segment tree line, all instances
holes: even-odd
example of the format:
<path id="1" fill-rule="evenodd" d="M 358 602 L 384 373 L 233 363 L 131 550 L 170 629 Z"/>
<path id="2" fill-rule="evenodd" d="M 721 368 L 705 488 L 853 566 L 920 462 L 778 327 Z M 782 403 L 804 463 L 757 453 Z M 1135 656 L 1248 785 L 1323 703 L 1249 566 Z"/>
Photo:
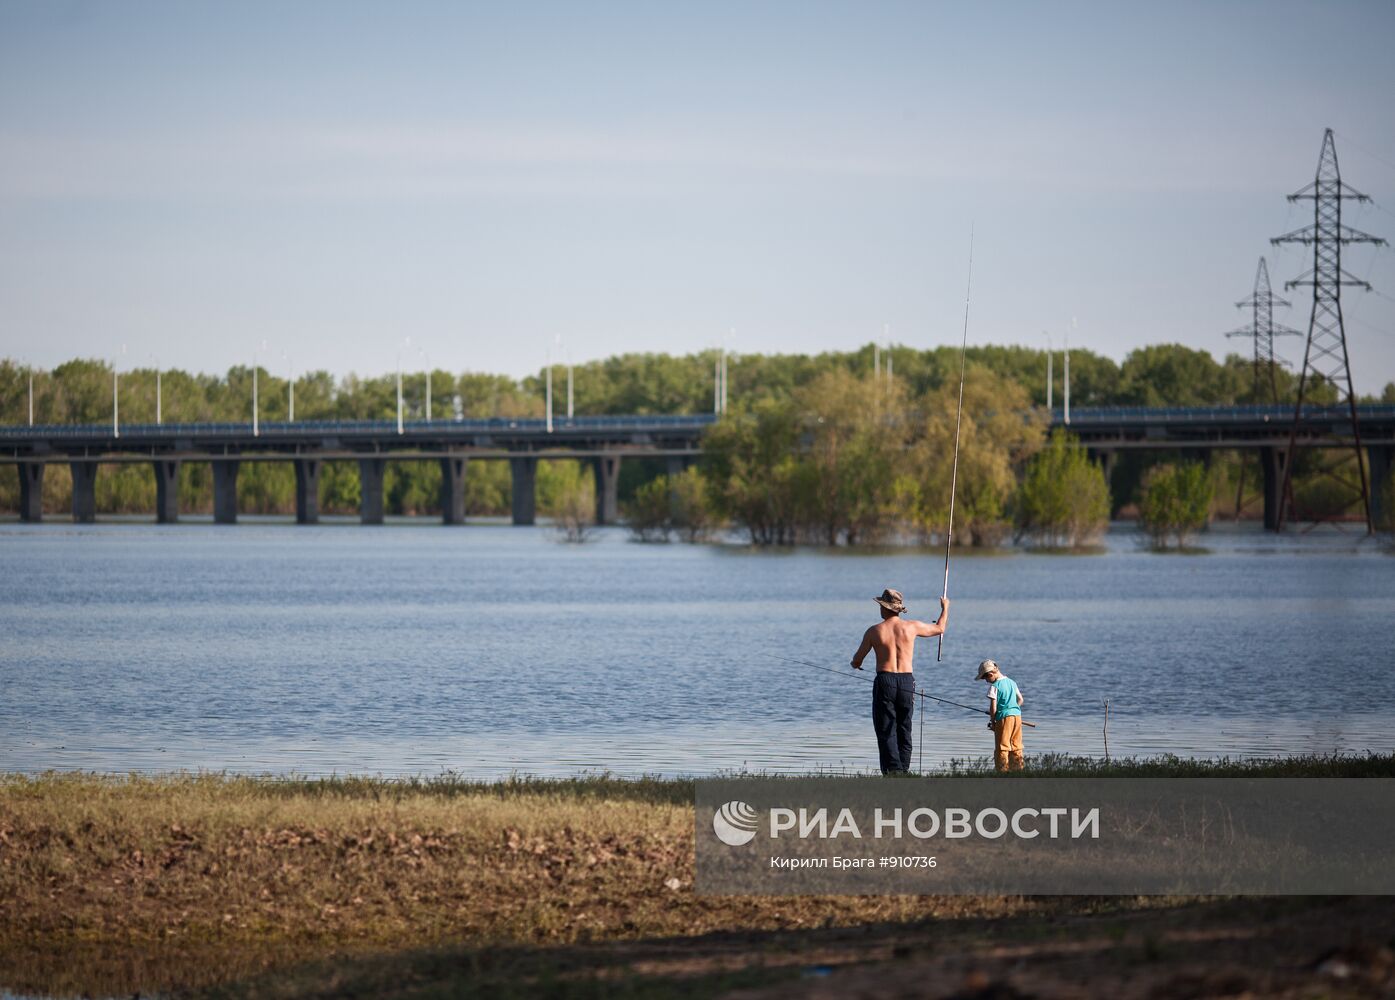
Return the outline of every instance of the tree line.
<path id="1" fill-rule="evenodd" d="M 947 514 L 953 407 L 961 359 L 957 347 L 881 349 L 896 375 L 874 374 L 874 346 L 852 351 L 802 355 L 739 355 L 729 359 L 729 413 L 710 433 L 702 471 L 703 525 L 720 520 L 740 523 L 757 542 L 816 541 L 853 544 L 895 536 L 935 534 Z M 1016 345 L 969 347 L 956 526 L 984 543 L 1015 530 L 1029 460 L 1044 446 L 1046 352 Z M 1235 354 L 1223 359 L 1179 345 L 1154 345 L 1134 350 L 1119 363 L 1087 350 L 1071 351 L 1071 406 L 1201 406 L 1269 402 L 1268 379 L 1256 386 L 1250 360 Z M 715 353 L 627 354 L 576 365 L 572 373 L 578 415 L 711 413 Z M 0 361 L 0 424 L 28 423 L 31 379 L 36 424 L 104 424 L 112 419 L 113 371 L 108 362 L 77 359 L 46 371 L 31 371 L 14 360 Z M 523 378 L 439 370 L 403 373 L 406 418 L 543 417 L 545 372 Z M 159 374 L 160 418 L 171 423 L 251 421 L 252 369 L 239 365 L 221 376 L 164 369 Z M 297 420 L 393 419 L 396 415 L 396 373 L 367 377 L 312 371 L 294 377 L 294 410 Z M 439 472 L 434 462 L 390 462 L 384 498 L 392 514 L 437 513 Z M 240 503 L 247 512 L 286 513 L 294 510 L 294 472 L 282 463 L 245 463 L 239 478 Z M 147 512 L 154 507 L 154 475 L 143 466 L 112 466 L 98 476 L 98 508 L 104 512 Z M 509 508 L 509 475 L 504 462 L 477 462 L 466 477 L 468 514 L 504 514 Z M 121 423 L 155 423 L 157 372 L 149 367 L 117 372 Z M 590 471 L 573 463 L 541 463 L 539 474 L 539 510 L 548 515 L 590 479 Z M 349 514 L 358 508 L 357 467 L 352 463 L 329 463 L 322 478 L 322 509 Z M 258 417 L 264 421 L 286 420 L 292 384 L 286 373 L 258 370 Z M 1127 455 L 1117 465 L 1106 502 L 1113 512 L 1135 502 L 1151 461 Z M 1235 456 L 1222 456 L 1210 470 L 1216 493 L 1255 491 L 1258 471 Z M 181 502 L 190 512 L 211 510 L 211 475 L 206 466 L 189 462 L 181 471 Z M 1300 466 L 1297 471 L 1299 508 L 1327 510 L 1343 500 Z M 621 498 L 633 512 L 640 490 L 658 476 L 658 463 L 635 461 L 622 467 Z M 67 506 L 66 467 L 54 466 L 45 480 L 45 507 L 60 512 Z M 18 509 L 18 479 L 12 466 L 0 467 L 0 509 Z M 1277 372 L 1280 402 L 1293 400 L 1296 378 L 1284 369 Z M 559 411 L 568 370 L 559 365 L 552 370 Z M 1058 351 L 1053 400 L 1061 405 L 1064 387 Z M 1395 403 L 1395 382 L 1379 398 Z M 646 495 L 656 512 L 657 486 Z"/>

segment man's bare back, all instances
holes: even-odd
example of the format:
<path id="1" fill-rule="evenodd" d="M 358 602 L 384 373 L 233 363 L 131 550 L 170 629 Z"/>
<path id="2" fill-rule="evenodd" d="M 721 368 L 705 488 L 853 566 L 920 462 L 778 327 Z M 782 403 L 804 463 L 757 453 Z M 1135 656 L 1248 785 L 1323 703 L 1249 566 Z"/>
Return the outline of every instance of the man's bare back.
<path id="1" fill-rule="evenodd" d="M 883 609 L 883 621 L 866 629 L 861 644 L 851 662 L 853 668 L 862 670 L 862 663 L 869 651 L 876 654 L 876 672 L 881 673 L 911 673 L 913 669 L 914 643 L 916 638 L 938 636 L 944 632 L 947 619 L 949 600 L 941 598 L 941 618 L 932 623 L 902 618 Z"/>
<path id="2" fill-rule="evenodd" d="M 851 663 L 852 667 L 860 670 L 867 654 L 875 650 L 877 675 L 872 686 L 872 718 L 877 737 L 880 767 L 883 774 L 907 773 L 910 769 L 913 747 L 912 730 L 917 682 L 912 673 L 915 640 L 920 637 L 931 637 L 943 634 L 947 622 L 949 601 L 941 597 L 941 614 L 935 623 L 901 619 L 906 607 L 903 594 L 888 587 L 880 596 L 872 599 L 880 606 L 882 621 L 866 630 Z"/>

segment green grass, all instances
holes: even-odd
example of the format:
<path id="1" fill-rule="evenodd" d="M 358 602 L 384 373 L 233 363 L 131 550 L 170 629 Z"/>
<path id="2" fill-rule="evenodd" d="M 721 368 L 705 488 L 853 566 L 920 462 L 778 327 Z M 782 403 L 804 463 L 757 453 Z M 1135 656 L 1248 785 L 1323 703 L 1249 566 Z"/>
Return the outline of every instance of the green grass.
<path id="1" fill-rule="evenodd" d="M 1284 758 L 1236 758 L 1226 757 L 1195 759 L 1166 755 L 1150 758 L 1117 758 L 1110 760 L 1055 754 L 1029 756 L 1027 770 L 1004 776 L 1014 780 L 1038 778 L 1087 777 L 1131 778 L 1346 778 L 1395 777 L 1395 754 L 1368 754 L 1363 755 L 1341 754 L 1299 756 Z M 980 776 L 993 770 L 991 758 L 952 761 L 947 773 L 956 776 Z"/>

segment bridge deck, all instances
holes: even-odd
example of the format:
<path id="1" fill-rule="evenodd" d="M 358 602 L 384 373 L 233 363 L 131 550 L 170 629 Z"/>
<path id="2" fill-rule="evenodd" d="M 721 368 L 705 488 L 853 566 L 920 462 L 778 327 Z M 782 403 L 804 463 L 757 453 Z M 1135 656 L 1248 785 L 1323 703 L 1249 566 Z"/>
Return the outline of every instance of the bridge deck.
<path id="1" fill-rule="evenodd" d="M 399 432 L 395 420 L 262 422 L 254 433 L 251 423 L 123 424 L 116 433 L 111 425 L 0 426 L 0 460 L 41 462 L 74 460 L 137 461 L 156 456 L 193 459 L 236 455 L 247 460 L 277 460 L 312 453 L 328 458 L 388 453 L 405 459 L 459 452 L 483 458 L 543 452 L 584 455 L 606 453 L 691 454 L 700 450 L 702 434 L 716 419 L 711 414 L 592 416 L 554 419 L 550 432 L 543 418 L 406 421 Z M 1287 445 L 1294 413 L 1288 405 L 1191 408 L 1076 408 L 1065 425 L 1063 410 L 1053 412 L 1051 426 L 1066 426 L 1090 447 L 1103 450 L 1251 448 Z M 1350 413 L 1343 407 L 1305 409 L 1298 442 L 1303 447 L 1334 447 L 1352 443 Z M 1395 444 L 1395 405 L 1377 404 L 1358 407 L 1363 443 L 1379 446 Z"/>
<path id="2" fill-rule="evenodd" d="M 1062 410 L 1054 411 L 1052 426 L 1066 426 L 1091 448 L 1106 450 L 1193 449 L 1234 449 L 1286 447 L 1294 426 L 1294 411 L 1291 405 L 1188 408 L 1094 408 L 1072 411 L 1069 426 L 1064 423 Z M 1305 407 L 1297 441 L 1300 447 L 1350 447 L 1354 441 L 1350 410 L 1345 407 Z M 1395 445 L 1395 404 L 1368 404 L 1357 407 L 1363 445 L 1386 446 Z"/>

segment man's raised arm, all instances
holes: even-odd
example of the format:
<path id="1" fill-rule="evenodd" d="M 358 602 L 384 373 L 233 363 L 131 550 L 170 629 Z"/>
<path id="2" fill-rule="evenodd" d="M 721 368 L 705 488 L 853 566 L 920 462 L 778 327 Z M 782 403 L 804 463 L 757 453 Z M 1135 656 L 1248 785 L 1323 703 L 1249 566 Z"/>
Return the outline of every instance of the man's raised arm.
<path id="1" fill-rule="evenodd" d="M 945 631 L 949 610 L 949 599 L 941 597 L 941 613 L 937 621 L 933 623 L 916 622 L 916 637 L 932 637 L 940 635 Z"/>
<path id="2" fill-rule="evenodd" d="M 864 634 L 862 641 L 851 661 L 851 666 L 855 669 L 861 670 L 863 661 L 872 648 L 871 638 L 872 630 L 869 628 Z"/>

